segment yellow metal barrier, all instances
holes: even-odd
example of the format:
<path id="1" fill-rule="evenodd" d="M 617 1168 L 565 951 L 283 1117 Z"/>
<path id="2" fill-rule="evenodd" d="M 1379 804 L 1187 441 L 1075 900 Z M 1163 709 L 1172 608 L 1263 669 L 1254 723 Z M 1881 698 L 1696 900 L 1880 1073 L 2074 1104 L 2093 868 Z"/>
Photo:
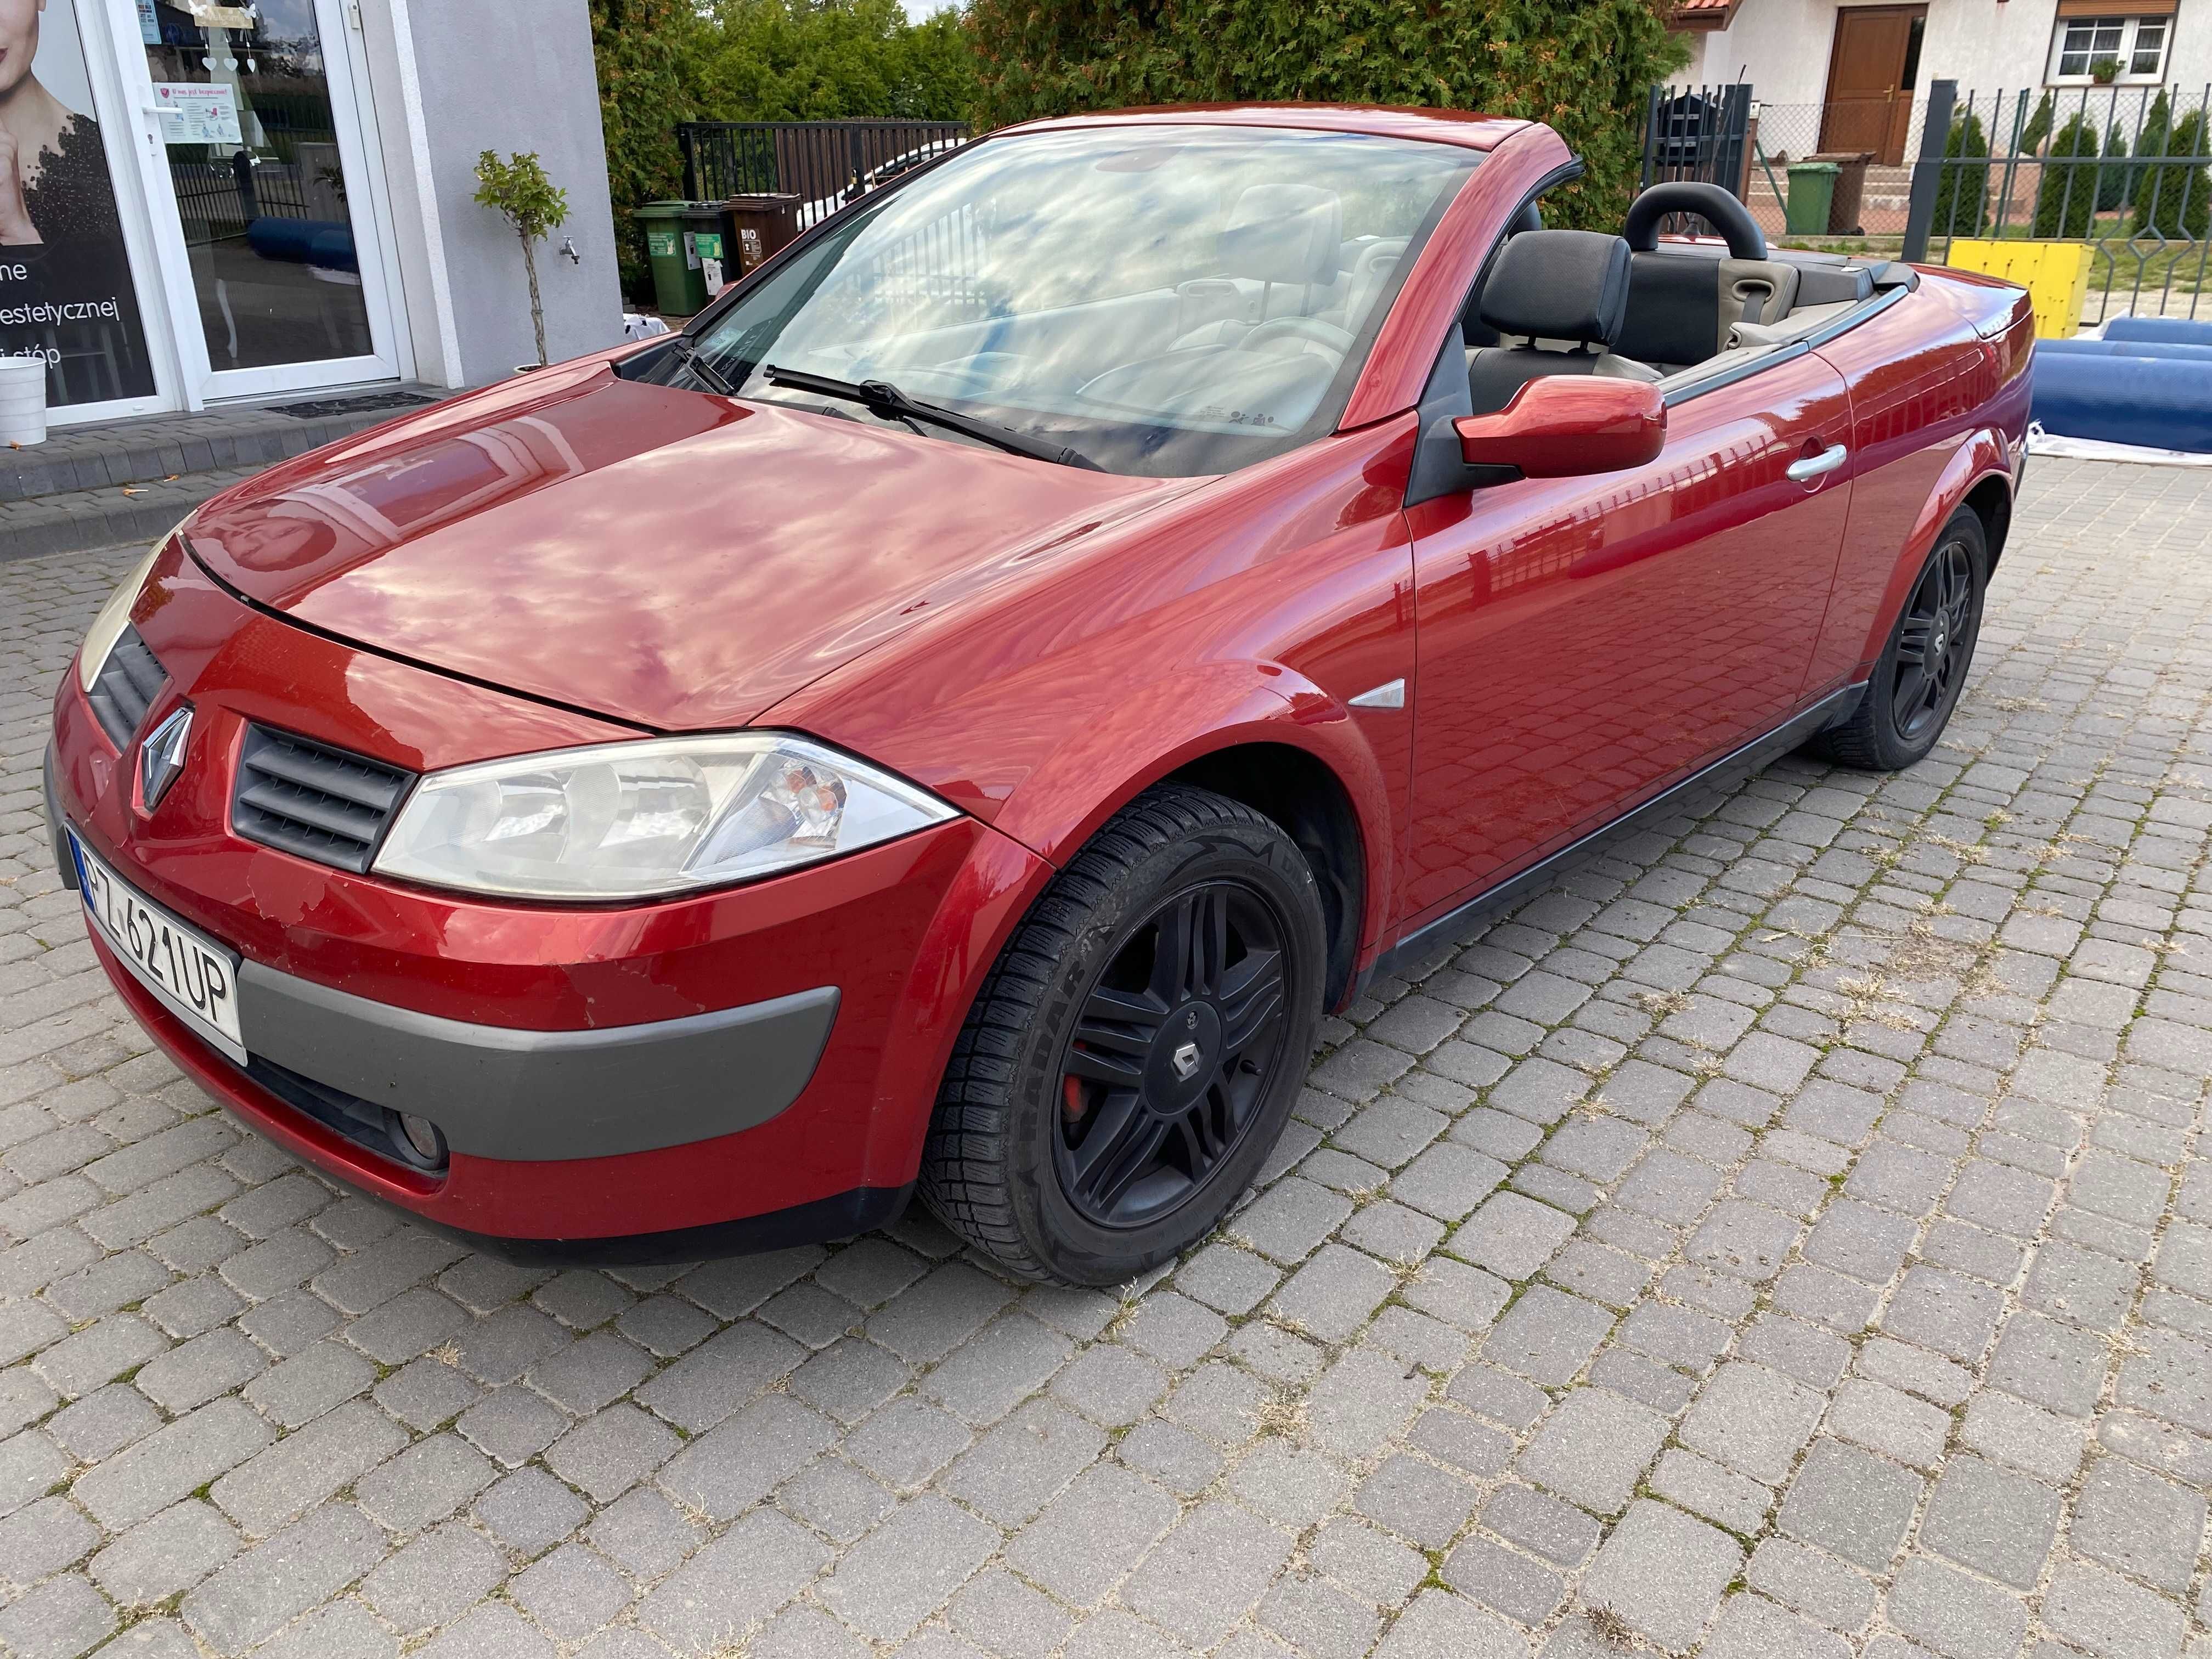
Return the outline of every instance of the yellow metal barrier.
<path id="1" fill-rule="evenodd" d="M 2038 337 L 2074 338 L 2083 311 L 2092 258 L 2092 247 L 2086 242 L 1954 239 L 1949 245 L 1948 264 L 1997 276 L 2028 289 L 2033 307 Z"/>

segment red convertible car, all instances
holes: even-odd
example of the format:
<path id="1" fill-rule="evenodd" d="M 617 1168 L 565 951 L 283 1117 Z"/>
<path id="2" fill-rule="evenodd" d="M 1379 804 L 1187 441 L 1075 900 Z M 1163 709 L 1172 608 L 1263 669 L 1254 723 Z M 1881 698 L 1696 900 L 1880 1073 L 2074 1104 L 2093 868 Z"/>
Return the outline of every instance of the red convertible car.
<path id="1" fill-rule="evenodd" d="M 1544 228 L 1545 198 L 1578 163 L 1545 125 L 1430 111 L 1310 106 L 1140 111 L 1011 128 L 928 164 L 814 227 L 678 334 L 566 363 L 414 414 L 238 485 L 166 537 L 103 610 L 58 695 L 47 788 L 58 854 L 115 986 L 166 1052 L 242 1120 L 330 1176 L 512 1255 L 668 1261 L 869 1229 L 918 1196 L 964 1238 L 1023 1275 L 1115 1283 L 1206 1236 L 1261 1169 L 1302 1085 L 1322 1015 L 1544 880 L 1589 840 L 1714 773 L 1807 744 L 1844 765 L 1899 769 L 1929 753 L 1960 694 L 2022 464 L 2033 319 L 2021 291 L 1950 271 L 1770 248 L 1735 199 L 1696 184 L 1647 190 L 1615 234 Z"/>

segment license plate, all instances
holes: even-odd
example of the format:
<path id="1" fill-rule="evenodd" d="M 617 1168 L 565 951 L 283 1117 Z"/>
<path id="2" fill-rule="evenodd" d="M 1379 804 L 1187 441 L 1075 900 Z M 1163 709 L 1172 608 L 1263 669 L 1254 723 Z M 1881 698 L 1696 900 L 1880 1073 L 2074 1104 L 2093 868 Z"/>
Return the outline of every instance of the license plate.
<path id="1" fill-rule="evenodd" d="M 145 899 L 71 835 L 88 918 L 137 979 L 216 1047 L 242 1063 L 245 1058 L 236 998 L 238 957 Z"/>

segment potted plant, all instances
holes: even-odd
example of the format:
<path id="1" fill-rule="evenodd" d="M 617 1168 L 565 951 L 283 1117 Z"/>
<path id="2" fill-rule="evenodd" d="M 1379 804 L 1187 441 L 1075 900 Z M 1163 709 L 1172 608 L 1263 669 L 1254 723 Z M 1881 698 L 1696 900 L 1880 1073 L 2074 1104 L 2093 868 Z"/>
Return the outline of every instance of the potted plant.
<path id="1" fill-rule="evenodd" d="M 2093 80 L 2100 86 L 2110 86 L 2116 82 L 2121 72 L 2122 66 L 2119 58 L 2111 56 L 2104 56 L 2093 60 L 2089 67 Z"/>
<path id="2" fill-rule="evenodd" d="M 482 152 L 475 172 L 479 184 L 474 200 L 504 216 L 520 240 L 527 277 L 539 368 L 548 362 L 543 302 L 534 254 L 534 244 L 565 222 L 569 212 L 565 191 L 550 182 L 536 152 L 513 154 L 503 162 L 490 149 Z"/>

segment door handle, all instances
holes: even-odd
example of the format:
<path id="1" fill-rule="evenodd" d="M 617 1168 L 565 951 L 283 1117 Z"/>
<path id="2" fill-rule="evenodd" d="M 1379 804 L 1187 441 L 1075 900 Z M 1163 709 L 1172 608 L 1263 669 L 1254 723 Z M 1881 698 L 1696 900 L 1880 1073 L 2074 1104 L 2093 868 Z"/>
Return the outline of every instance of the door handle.
<path id="1" fill-rule="evenodd" d="M 1808 482 L 1839 469 L 1848 459 L 1848 448 L 1839 444 L 1830 447 L 1819 455 L 1804 458 L 1790 465 L 1786 475 L 1792 480 L 1802 483 Z"/>

